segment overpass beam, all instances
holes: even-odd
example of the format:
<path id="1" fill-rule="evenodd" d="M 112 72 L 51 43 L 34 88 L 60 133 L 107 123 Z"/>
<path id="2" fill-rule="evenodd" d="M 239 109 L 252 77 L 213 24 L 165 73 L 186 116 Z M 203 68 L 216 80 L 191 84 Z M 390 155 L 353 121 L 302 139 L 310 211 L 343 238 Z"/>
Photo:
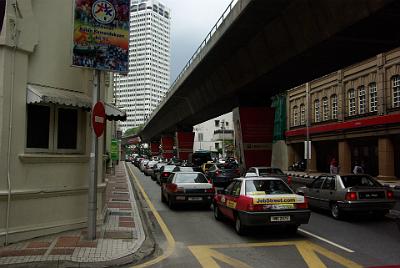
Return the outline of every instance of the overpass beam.
<path id="1" fill-rule="evenodd" d="M 254 166 L 269 166 L 271 165 L 274 122 L 274 108 L 262 107 L 243 107 L 234 108 L 233 113 L 233 117 L 235 129 L 235 135 L 236 153 L 242 170 Z"/>

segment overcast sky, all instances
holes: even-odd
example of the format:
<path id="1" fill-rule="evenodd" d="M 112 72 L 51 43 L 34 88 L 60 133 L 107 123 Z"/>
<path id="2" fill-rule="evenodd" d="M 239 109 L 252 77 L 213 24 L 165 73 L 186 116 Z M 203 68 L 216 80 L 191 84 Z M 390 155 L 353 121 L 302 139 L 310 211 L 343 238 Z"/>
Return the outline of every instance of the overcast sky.
<path id="1" fill-rule="evenodd" d="M 160 1 L 171 9 L 171 83 L 172 83 L 208 33 L 231 1 L 232 0 L 162 0 Z"/>

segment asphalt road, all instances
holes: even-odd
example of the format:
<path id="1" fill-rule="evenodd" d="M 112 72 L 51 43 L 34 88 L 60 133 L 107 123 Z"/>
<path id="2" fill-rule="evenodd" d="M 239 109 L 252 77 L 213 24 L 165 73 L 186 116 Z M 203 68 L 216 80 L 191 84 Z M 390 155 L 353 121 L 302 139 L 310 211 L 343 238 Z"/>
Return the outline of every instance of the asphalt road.
<path id="1" fill-rule="evenodd" d="M 215 220 L 211 209 L 207 210 L 185 206 L 172 211 L 160 199 L 160 186 L 142 173 L 132 165 L 128 164 L 134 175 L 132 180 L 136 188 L 140 191 L 144 191 L 148 199 L 144 209 L 147 210 L 152 222 L 153 235 L 159 247 L 158 253 L 150 259 L 145 261 L 142 267 L 288 267 L 381 267 L 393 265 L 400 265 L 400 233 L 394 221 L 390 219 L 377 220 L 367 216 L 351 218 L 345 221 L 336 221 L 323 211 L 313 212 L 309 224 L 301 226 L 296 235 L 287 235 L 282 229 L 255 229 L 245 236 L 238 236 L 230 222 L 219 222 Z"/>

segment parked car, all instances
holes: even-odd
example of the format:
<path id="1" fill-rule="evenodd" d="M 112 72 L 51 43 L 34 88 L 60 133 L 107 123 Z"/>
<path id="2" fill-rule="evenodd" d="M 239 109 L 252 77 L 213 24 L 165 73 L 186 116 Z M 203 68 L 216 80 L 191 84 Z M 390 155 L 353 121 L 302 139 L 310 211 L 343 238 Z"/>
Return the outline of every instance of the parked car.
<path id="1" fill-rule="evenodd" d="M 140 166 L 140 162 L 145 158 L 141 157 L 137 156 L 138 157 L 135 157 L 132 163 L 137 167 L 139 168 Z"/>
<path id="2" fill-rule="evenodd" d="M 161 185 L 166 182 L 169 177 L 173 171 L 176 166 L 175 165 L 171 165 L 167 164 L 167 165 L 161 167 L 160 170 L 161 171 L 156 174 L 157 177 L 156 178 L 157 183 Z"/>
<path id="3" fill-rule="evenodd" d="M 246 177 L 248 177 L 247 174 L 252 174 L 250 176 L 272 177 L 274 177 L 279 178 L 283 180 L 290 186 L 292 182 L 292 177 L 288 175 L 285 174 L 281 169 L 273 167 L 252 167 L 248 169 L 248 170 Z"/>
<path id="4" fill-rule="evenodd" d="M 222 164 L 213 164 L 206 173 L 207 178 L 208 178 L 215 188 L 220 189 L 226 188 L 232 181 L 235 177 L 236 178 L 240 177 L 240 172 L 239 168 L 237 164 L 227 163 L 229 164 L 226 163 Z"/>
<path id="5" fill-rule="evenodd" d="M 156 182 L 157 178 L 158 173 L 160 173 L 160 171 L 161 167 L 166 165 L 168 164 L 164 162 L 161 162 L 157 163 L 157 164 L 153 166 L 153 171 L 151 175 L 152 180 L 155 180 Z"/>
<path id="6" fill-rule="evenodd" d="M 382 185 L 371 176 L 364 174 L 334 175 L 326 174 L 318 177 L 311 183 L 307 186 L 298 188 L 297 193 L 304 195 L 309 201 L 310 206 L 330 210 L 332 215 L 335 219 L 339 219 L 343 217 L 345 213 L 366 212 L 371 212 L 379 216 L 384 216 L 395 204 L 393 193 L 389 188 Z"/>
<path id="7" fill-rule="evenodd" d="M 151 160 L 153 161 L 149 161 L 145 167 L 144 172 L 144 174 L 148 176 L 153 176 L 151 175 L 155 172 L 153 172 L 153 168 L 158 162 L 159 161 Z"/>
<path id="8" fill-rule="evenodd" d="M 145 168 L 145 167 L 148 163 L 150 160 L 146 159 L 144 159 L 140 162 L 140 166 L 139 167 L 142 172 L 144 172 Z"/>
<path id="9" fill-rule="evenodd" d="M 209 208 L 211 205 L 215 191 L 211 184 L 208 181 L 204 174 L 199 172 L 173 172 L 169 177 L 166 183 L 163 183 L 161 189 L 161 198 L 162 202 L 167 202 L 170 208 L 174 208 L 176 204 L 188 203 L 193 204 L 201 204 Z"/>
<path id="10" fill-rule="evenodd" d="M 255 177 L 249 178 L 237 178 L 224 190 L 218 192 L 214 199 L 214 217 L 218 220 L 227 218 L 235 222 L 235 229 L 238 234 L 244 234 L 247 228 L 255 226 L 274 226 L 279 225 L 284 227 L 291 232 L 296 232 L 299 225 L 308 223 L 310 216 L 307 201 L 304 196 L 295 194 L 285 182 L 278 178 Z"/>

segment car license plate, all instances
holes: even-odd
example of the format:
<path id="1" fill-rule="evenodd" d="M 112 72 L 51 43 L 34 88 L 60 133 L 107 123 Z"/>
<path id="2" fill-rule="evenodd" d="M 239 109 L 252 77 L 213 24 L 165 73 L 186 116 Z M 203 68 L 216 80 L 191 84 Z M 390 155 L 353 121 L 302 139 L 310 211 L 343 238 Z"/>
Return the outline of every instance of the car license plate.
<path id="1" fill-rule="evenodd" d="M 275 204 L 271 206 L 271 209 L 276 210 L 294 209 L 294 204 Z"/>
<path id="2" fill-rule="evenodd" d="M 272 221 L 270 222 L 286 222 L 290 221 L 290 216 L 271 216 L 270 220 Z"/>
<path id="3" fill-rule="evenodd" d="M 191 201 L 201 201 L 202 199 L 202 197 L 189 197 L 188 200 Z"/>

